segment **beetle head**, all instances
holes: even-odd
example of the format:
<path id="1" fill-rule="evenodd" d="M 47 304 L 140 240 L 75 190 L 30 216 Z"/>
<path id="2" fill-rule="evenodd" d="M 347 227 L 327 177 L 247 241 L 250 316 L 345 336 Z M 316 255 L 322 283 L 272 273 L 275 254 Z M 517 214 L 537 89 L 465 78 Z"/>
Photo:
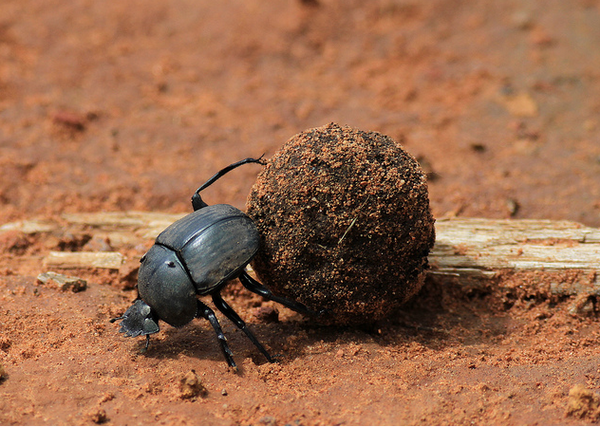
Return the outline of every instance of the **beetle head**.
<path id="1" fill-rule="evenodd" d="M 140 299 L 137 299 L 134 303 L 121 317 L 111 319 L 111 323 L 122 319 L 120 332 L 123 333 L 128 337 L 136 337 L 140 335 L 149 335 L 158 332 L 160 329 L 158 325 L 158 318 L 149 305 Z"/>

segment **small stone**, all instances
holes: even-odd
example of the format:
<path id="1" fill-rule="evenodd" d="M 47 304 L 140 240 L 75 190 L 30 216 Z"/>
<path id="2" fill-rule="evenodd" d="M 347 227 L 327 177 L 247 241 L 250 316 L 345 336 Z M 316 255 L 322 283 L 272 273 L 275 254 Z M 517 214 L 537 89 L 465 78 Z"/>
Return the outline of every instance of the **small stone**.
<path id="1" fill-rule="evenodd" d="M 115 397 L 114 393 L 110 392 L 107 392 L 100 398 L 98 403 L 102 403 L 110 401 L 114 399 Z"/>
<path id="2" fill-rule="evenodd" d="M 510 216 L 512 217 L 516 216 L 520 208 L 520 204 L 519 203 L 516 199 L 512 198 L 508 198 L 505 202 L 508 211 Z"/>
<path id="3" fill-rule="evenodd" d="M 263 425 L 270 426 L 277 425 L 277 423 L 275 417 L 267 415 L 268 416 L 264 416 L 259 420 Z"/>
<path id="4" fill-rule="evenodd" d="M 85 130 L 86 124 L 86 118 L 81 114 L 65 110 L 61 110 L 54 113 L 52 119 L 55 124 L 61 125 L 72 130 L 81 131 Z"/>
<path id="5" fill-rule="evenodd" d="M 50 271 L 37 275 L 37 281 L 43 284 L 52 286 L 62 291 L 70 291 L 75 293 L 83 291 L 87 289 L 87 281 L 81 278 L 72 276 L 68 276 Z"/>
<path id="6" fill-rule="evenodd" d="M 569 397 L 567 407 L 567 416 L 575 416 L 581 418 L 587 417 L 593 420 L 598 420 L 600 415 L 600 396 L 580 383 L 571 388 L 569 392 Z"/>
<path id="7" fill-rule="evenodd" d="M 105 423 L 108 419 L 106 412 L 104 409 L 97 409 L 99 410 L 95 410 L 90 413 L 90 418 L 92 422 L 96 424 L 100 424 Z"/>
<path id="8" fill-rule="evenodd" d="M 199 396 L 201 397 L 205 396 L 208 392 L 202 383 L 199 377 L 193 369 L 180 379 L 180 399 L 191 399 Z"/>
<path id="9" fill-rule="evenodd" d="M 539 108 L 537 103 L 529 93 L 525 92 L 520 92 L 520 93 L 504 95 L 500 97 L 500 102 L 512 116 L 519 117 L 536 117 L 538 114 Z"/>
<path id="10" fill-rule="evenodd" d="M 83 245 L 82 249 L 83 251 L 100 252 L 109 252 L 113 250 L 110 243 L 110 239 L 105 236 L 93 236 L 88 242 Z"/>
<path id="11" fill-rule="evenodd" d="M 533 19 L 530 13 L 524 10 L 520 10 L 516 12 L 511 16 L 511 23 L 519 29 L 524 30 L 531 29 L 533 25 Z"/>

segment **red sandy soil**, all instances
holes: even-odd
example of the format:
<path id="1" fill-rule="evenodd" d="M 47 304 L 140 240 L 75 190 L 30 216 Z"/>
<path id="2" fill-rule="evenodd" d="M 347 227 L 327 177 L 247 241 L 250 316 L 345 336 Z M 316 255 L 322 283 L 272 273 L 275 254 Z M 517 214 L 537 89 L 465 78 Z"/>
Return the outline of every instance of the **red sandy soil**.
<path id="1" fill-rule="evenodd" d="M 427 169 L 433 215 L 566 219 L 600 227 L 600 2 L 592 0 L 507 1 L 411 0 L 156 1 L 134 0 L 122 2 L 3 0 L 0 9 L 0 224 L 32 218 L 50 218 L 66 212 L 92 212 L 128 210 L 188 212 L 191 193 L 215 171 L 236 160 L 265 153 L 269 158 L 292 134 L 331 122 L 382 132 L 401 142 Z M 596 393 L 600 387 L 600 330 L 595 309 L 582 314 L 573 309 L 578 297 L 558 298 L 535 292 L 469 292 L 461 283 L 429 284 L 398 316 L 368 328 L 322 326 L 231 285 L 224 295 L 273 354 L 281 353 L 280 363 L 270 365 L 229 321 L 222 321 L 241 372 L 228 371 L 208 322 L 196 321 L 179 330 L 165 326 L 146 353 L 140 352 L 144 340 L 124 339 L 107 319 L 122 313 L 136 295 L 114 271 L 76 271 L 89 282 L 85 292 L 64 292 L 37 283 L 35 277 L 44 270 L 41 260 L 53 249 L 81 249 L 80 242 L 14 233 L 0 233 L 0 424 L 582 424 L 599 421 L 593 397 L 588 410 L 569 413 L 569 391 L 579 384 Z M 242 209 L 258 169 L 248 165 L 206 191 L 207 203 L 230 203 Z M 207 391 L 187 399 L 180 380 L 194 378 L 193 371 Z M 151 244 L 151 239 L 125 252 L 134 262 Z M 278 323 L 265 321 L 271 306 L 280 310 Z"/>

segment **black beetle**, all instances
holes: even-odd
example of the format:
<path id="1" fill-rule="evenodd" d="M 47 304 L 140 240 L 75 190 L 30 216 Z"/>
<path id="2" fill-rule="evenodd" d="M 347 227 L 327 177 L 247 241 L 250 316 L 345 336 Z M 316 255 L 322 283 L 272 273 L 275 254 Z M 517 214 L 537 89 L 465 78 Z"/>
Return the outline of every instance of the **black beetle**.
<path id="1" fill-rule="evenodd" d="M 208 320 L 216 332 L 222 351 L 229 366 L 236 368 L 232 353 L 213 310 L 197 299 L 196 295 L 211 295 L 214 305 L 239 328 L 240 328 L 269 361 L 273 363 L 273 358 L 259 342 L 236 312 L 222 299 L 220 292 L 228 281 L 238 278 L 245 288 L 253 292 L 304 314 L 315 314 L 302 304 L 273 295 L 270 291 L 246 272 L 245 268 L 258 251 L 260 237 L 255 225 L 246 214 L 232 206 L 222 204 L 209 206 L 200 198 L 200 192 L 228 172 L 246 163 L 264 164 L 261 158 L 249 158 L 236 162 L 221 170 L 196 190 L 192 198 L 193 212 L 172 224 L 159 234 L 153 247 L 142 257 L 138 277 L 138 297 L 122 317 L 112 318 L 111 323 L 122 319 L 120 331 L 128 337 L 146 335 L 146 350 L 149 344 L 149 335 L 159 331 L 159 319 L 175 327 L 180 327 L 201 316 Z"/>

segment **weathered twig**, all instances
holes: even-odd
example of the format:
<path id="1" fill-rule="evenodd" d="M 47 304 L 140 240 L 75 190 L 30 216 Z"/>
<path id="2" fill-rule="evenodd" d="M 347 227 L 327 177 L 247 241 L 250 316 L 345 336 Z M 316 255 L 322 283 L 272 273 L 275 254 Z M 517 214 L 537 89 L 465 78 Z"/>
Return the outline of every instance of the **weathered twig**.
<path id="1" fill-rule="evenodd" d="M 52 251 L 44 259 L 44 264 L 46 268 L 60 268 L 64 269 L 83 268 L 97 268 L 118 270 L 122 265 L 124 261 L 123 255 L 118 252 L 66 252 Z"/>
<path id="2" fill-rule="evenodd" d="M 470 218 L 439 219 L 436 223 L 436 243 L 429 257 L 431 267 L 429 274 L 438 281 L 450 278 L 485 281 L 507 272 L 517 273 L 538 271 L 551 272 L 579 272 L 586 276 L 590 285 L 600 294 L 600 248 L 600 229 L 587 227 L 575 222 L 544 220 L 501 220 Z M 183 214 L 172 214 L 137 212 L 115 212 L 107 213 L 64 214 L 61 221 L 21 221 L 1 226 L 0 233 L 5 230 L 19 230 L 25 233 L 69 233 L 73 235 L 84 233 L 108 237 L 114 250 L 118 250 L 120 245 L 136 244 L 155 237 L 166 227 L 180 218 Z M 66 265 L 113 268 L 123 260 L 113 253 L 100 253 L 90 254 L 75 252 L 70 255 L 51 253 L 45 260 L 47 266 L 64 268 Z"/>
<path id="3" fill-rule="evenodd" d="M 600 269 L 600 229 L 586 227 L 578 223 L 566 221 L 536 220 L 497 220 L 470 218 L 439 219 L 436 223 L 437 241 L 429 259 L 436 274 L 450 274 L 488 276 L 495 271 L 508 269 L 517 271 L 538 270 L 552 271 L 577 270 L 594 272 Z"/>

